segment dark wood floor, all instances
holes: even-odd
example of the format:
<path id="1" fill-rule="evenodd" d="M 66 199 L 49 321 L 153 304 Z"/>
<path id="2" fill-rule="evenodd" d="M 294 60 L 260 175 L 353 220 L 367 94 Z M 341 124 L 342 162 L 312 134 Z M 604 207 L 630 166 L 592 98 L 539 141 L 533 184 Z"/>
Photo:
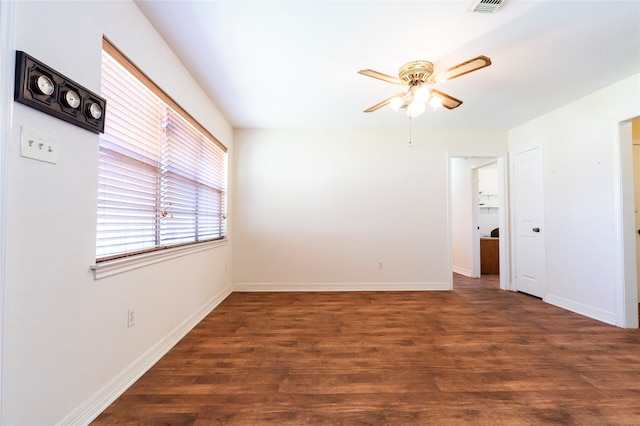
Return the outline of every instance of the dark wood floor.
<path id="1" fill-rule="evenodd" d="M 103 413 L 93 424 L 248 425 L 274 424 L 299 425 L 311 424 L 430 425 L 472 424 L 476 425 L 603 424 L 640 425 L 640 331 L 613 327 L 554 307 L 528 295 L 498 290 L 497 275 L 471 279 L 456 275 L 453 292 L 233 293 L 146 374 Z"/>

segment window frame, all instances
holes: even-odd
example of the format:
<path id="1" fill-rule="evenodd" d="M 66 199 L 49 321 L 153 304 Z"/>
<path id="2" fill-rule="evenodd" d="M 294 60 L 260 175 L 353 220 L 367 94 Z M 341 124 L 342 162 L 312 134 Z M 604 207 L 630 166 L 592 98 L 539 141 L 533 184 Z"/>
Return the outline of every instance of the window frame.
<path id="1" fill-rule="evenodd" d="M 225 244 L 227 239 L 227 231 L 226 224 L 221 224 L 226 220 L 228 167 L 227 148 L 204 127 L 139 69 L 105 37 L 103 37 L 102 49 L 161 101 L 178 117 L 190 125 L 204 137 L 204 143 L 210 142 L 222 152 L 224 162 L 221 169 L 216 171 L 221 180 L 219 189 L 209 187 L 214 193 L 218 190 L 220 199 L 219 204 L 220 230 L 220 236 L 199 240 L 197 233 L 193 236 L 196 240 L 163 245 L 161 240 L 156 237 L 155 246 L 126 252 L 99 256 L 96 251 L 96 262 L 91 268 L 98 278 L 98 271 L 110 269 L 104 267 L 106 263 L 122 265 L 132 264 L 134 268 L 138 264 L 144 265 L 156 262 L 151 260 L 156 256 L 160 261 L 178 256 Z M 158 166 L 158 179 L 156 207 L 157 213 L 161 209 L 160 190 L 159 182 L 162 180 L 162 172 Z M 159 237 L 163 229 L 161 222 L 163 217 L 156 216 L 155 232 Z M 193 180 L 196 195 L 200 186 L 208 186 L 202 181 Z M 168 251 L 174 252 L 155 256 L 154 254 Z M 198 221 L 199 213 L 195 213 L 194 220 Z M 189 249 L 188 246 L 197 246 L 203 247 Z M 115 273 L 122 272 L 120 265 Z M 200 151 L 202 140 L 197 146 Z M 96 250 L 98 249 L 98 241 L 96 241 Z M 107 114 L 110 108 L 107 104 Z M 134 258 L 140 258 L 139 262 Z"/>

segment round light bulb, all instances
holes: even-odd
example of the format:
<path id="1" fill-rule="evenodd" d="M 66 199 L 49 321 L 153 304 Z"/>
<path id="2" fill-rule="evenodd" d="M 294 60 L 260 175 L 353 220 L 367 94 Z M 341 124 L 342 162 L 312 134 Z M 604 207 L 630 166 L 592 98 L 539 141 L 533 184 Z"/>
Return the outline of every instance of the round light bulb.
<path id="1" fill-rule="evenodd" d="M 439 96 L 435 95 L 433 95 L 430 100 L 429 102 L 433 109 L 436 110 L 441 107 L 443 102 L 443 98 Z"/>
<path id="2" fill-rule="evenodd" d="M 397 96 L 390 100 L 389 104 L 392 110 L 397 111 L 398 111 L 403 104 L 404 104 L 404 100 L 401 97 Z"/>
<path id="3" fill-rule="evenodd" d="M 413 118 L 418 116 L 425 112 L 426 107 L 425 104 L 414 101 L 407 107 L 407 114 L 409 118 Z"/>
<path id="4" fill-rule="evenodd" d="M 55 87 L 53 81 L 48 77 L 44 75 L 39 75 L 36 79 L 36 86 L 38 90 L 41 94 L 48 95 L 52 95 Z"/>
<path id="5" fill-rule="evenodd" d="M 90 117 L 97 120 L 98 118 L 99 120 L 102 115 L 102 109 L 98 103 L 93 102 L 89 104 L 87 108 L 87 112 L 89 113 Z"/>
<path id="6" fill-rule="evenodd" d="M 414 93 L 413 96 L 414 100 L 421 103 L 425 103 L 429 100 L 430 91 L 427 87 L 423 86 L 417 88 Z"/>
<path id="7" fill-rule="evenodd" d="M 66 105 L 74 109 L 79 107 L 80 103 L 80 98 L 79 94 L 72 90 L 67 90 L 69 91 L 64 92 L 64 98 L 63 98 Z"/>

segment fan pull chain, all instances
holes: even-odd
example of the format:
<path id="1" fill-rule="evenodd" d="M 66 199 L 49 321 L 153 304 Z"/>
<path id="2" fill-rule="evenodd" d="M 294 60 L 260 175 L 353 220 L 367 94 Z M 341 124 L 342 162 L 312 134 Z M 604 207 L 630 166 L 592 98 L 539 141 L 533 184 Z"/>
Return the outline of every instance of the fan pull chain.
<path id="1" fill-rule="evenodd" d="M 409 147 L 411 147 L 413 146 L 412 141 L 412 120 L 410 116 L 409 119 Z"/>

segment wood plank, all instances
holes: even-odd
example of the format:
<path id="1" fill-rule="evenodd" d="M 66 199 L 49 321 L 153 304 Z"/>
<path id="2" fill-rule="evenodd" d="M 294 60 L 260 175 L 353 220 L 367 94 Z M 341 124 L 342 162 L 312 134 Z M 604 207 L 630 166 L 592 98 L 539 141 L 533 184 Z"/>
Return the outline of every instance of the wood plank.
<path id="1" fill-rule="evenodd" d="M 640 331 L 613 327 L 563 310 L 526 295 L 499 290 L 498 275 L 474 279 L 455 275 L 453 292 L 233 293 L 162 359 L 96 419 L 94 425 L 121 423 L 134 424 L 245 425 L 268 424 L 380 424 L 403 425 L 444 424 L 526 425 L 535 424 L 640 424 Z"/>

